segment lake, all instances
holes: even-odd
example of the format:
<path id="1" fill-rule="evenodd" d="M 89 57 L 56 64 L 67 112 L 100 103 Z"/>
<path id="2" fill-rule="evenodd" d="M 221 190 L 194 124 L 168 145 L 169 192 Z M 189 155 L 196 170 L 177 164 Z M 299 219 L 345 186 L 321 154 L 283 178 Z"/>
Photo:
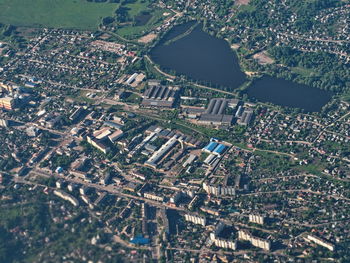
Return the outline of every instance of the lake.
<path id="1" fill-rule="evenodd" d="M 266 76 L 262 78 L 253 82 L 246 90 L 248 97 L 257 99 L 259 101 L 266 102 L 270 102 L 279 105 L 288 107 L 299 108 L 303 109 L 309 112 L 316 112 L 320 111 L 323 106 L 329 102 L 333 94 L 332 92 L 321 90 L 320 89 L 282 79 L 273 78 L 273 77 Z"/>
<path id="2" fill-rule="evenodd" d="M 245 75 L 241 70 L 236 56 L 226 41 L 212 36 L 203 31 L 202 24 L 196 26 L 191 33 L 175 41 L 169 43 L 169 40 L 173 39 L 186 32 L 195 22 L 188 23 L 176 26 L 170 30 L 160 42 L 151 50 L 150 55 L 153 61 L 161 66 L 162 69 L 168 70 L 173 70 L 178 74 L 184 75 L 191 79 L 200 83 L 209 85 L 215 87 L 223 87 L 233 89 L 237 88 L 246 81 Z"/>
<path id="3" fill-rule="evenodd" d="M 192 27 L 196 25 L 196 21 L 192 21 L 184 24 L 178 25 L 169 30 L 157 45 L 151 50 L 150 55 L 153 61 L 158 64 L 167 71 L 174 71 L 178 74 L 184 75 L 190 79 L 209 86 L 231 90 L 236 89 L 247 80 L 239 65 L 237 57 L 225 40 L 214 37 L 203 31 L 202 24 L 198 24 L 188 35 L 184 34 Z M 282 106 L 300 108 L 310 112 L 320 111 L 323 106 L 332 98 L 332 93 L 315 88 L 285 80 L 266 76 L 254 82 L 246 91 L 249 97 L 264 102 L 270 102 Z"/>

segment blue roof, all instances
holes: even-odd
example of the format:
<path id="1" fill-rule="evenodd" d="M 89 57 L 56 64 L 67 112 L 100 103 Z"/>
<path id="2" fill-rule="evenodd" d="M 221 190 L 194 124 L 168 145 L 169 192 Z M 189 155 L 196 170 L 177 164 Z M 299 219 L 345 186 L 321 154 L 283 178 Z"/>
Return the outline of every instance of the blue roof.
<path id="1" fill-rule="evenodd" d="M 222 144 L 219 144 L 214 150 L 213 152 L 220 154 L 226 149 L 226 146 Z"/>
<path id="2" fill-rule="evenodd" d="M 203 149 L 207 150 L 211 152 L 215 149 L 218 144 L 219 143 L 213 142 L 211 142 Z"/>
<path id="3" fill-rule="evenodd" d="M 147 238 L 145 238 L 141 236 L 137 236 L 130 240 L 131 243 L 135 244 L 144 245 L 149 243 L 149 239 Z"/>

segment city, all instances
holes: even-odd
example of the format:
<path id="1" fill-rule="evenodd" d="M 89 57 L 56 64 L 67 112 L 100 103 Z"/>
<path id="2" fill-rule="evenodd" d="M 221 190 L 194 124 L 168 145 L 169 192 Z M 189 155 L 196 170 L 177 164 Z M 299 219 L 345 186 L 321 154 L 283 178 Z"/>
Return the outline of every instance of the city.
<path id="1" fill-rule="evenodd" d="M 151 1 L 146 7 L 156 13 L 146 23 L 141 33 L 138 19 L 129 29 L 129 22 L 123 14 L 135 12 L 128 0 L 118 8 L 115 20 L 104 19 L 97 30 L 43 27 L 19 27 L 12 29 L 12 38 L 0 38 L 0 170 L 0 204 L 3 212 L 0 216 L 0 262 L 329 262 L 348 262 L 350 239 L 350 122 L 349 78 L 345 73 L 349 65 L 349 2 L 319 11 L 315 16 L 321 25 L 336 20 L 341 30 L 334 32 L 304 29 L 293 15 L 275 27 L 263 26 L 259 29 L 252 25 L 243 28 L 240 22 L 246 23 L 243 13 L 251 11 L 245 2 L 226 8 L 217 1 L 177 1 Z M 292 47 L 299 52 L 323 52 L 339 63 L 340 69 L 334 79 L 317 79 L 313 87 L 333 93 L 317 112 L 257 99 L 244 92 L 270 70 L 272 77 L 280 78 L 301 71 L 300 86 L 316 76 L 304 69 L 304 64 L 275 63 L 276 58 L 267 46 Z M 209 32 L 219 32 L 217 36 L 230 39 L 230 52 L 235 52 L 245 78 L 239 89 L 212 83 L 163 66 L 152 52 L 159 45 L 171 47 L 194 34 L 202 22 Z M 289 13 L 289 1 L 265 1 L 269 6 L 270 18 L 278 21 L 285 12 Z M 181 33 L 175 34 L 174 28 L 182 26 Z M 258 34 L 263 34 L 266 39 L 257 41 Z M 130 4 L 129 11 L 119 9 Z M 124 23 L 126 27 L 118 27 L 116 23 Z M 293 75 L 288 81 L 299 79 Z M 10 254 L 17 249 L 18 255 Z"/>

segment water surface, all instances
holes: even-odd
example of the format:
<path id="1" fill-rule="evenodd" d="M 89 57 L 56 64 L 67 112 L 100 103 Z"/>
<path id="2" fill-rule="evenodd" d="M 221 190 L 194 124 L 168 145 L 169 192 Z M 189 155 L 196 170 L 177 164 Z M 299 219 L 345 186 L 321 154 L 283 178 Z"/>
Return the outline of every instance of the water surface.
<path id="1" fill-rule="evenodd" d="M 247 91 L 248 97 L 256 99 L 263 102 L 270 102 L 282 106 L 305 109 L 304 110 L 310 112 L 315 112 L 320 111 L 323 106 L 329 102 L 333 94 L 332 92 L 326 91 L 316 88 L 286 80 L 266 76 L 262 78 L 253 82 L 253 84 L 248 87 Z"/>
<path id="2" fill-rule="evenodd" d="M 216 87 L 222 87 L 234 89 L 239 87 L 246 80 L 245 75 L 241 70 L 236 55 L 225 40 L 214 37 L 203 31 L 202 24 L 197 25 L 191 33 L 169 44 L 169 40 L 179 36 L 188 30 L 195 22 L 190 22 L 182 25 L 176 26 L 166 34 L 164 39 L 158 45 L 152 49 L 150 54 L 153 61 L 158 64 L 165 70 L 173 70 L 178 74 L 187 76 L 190 79 L 198 82 Z"/>

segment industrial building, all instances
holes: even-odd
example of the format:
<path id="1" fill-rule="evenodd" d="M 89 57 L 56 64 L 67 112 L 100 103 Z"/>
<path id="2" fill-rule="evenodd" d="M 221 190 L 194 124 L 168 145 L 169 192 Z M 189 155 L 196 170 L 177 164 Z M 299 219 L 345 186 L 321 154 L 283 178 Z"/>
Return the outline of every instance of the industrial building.
<path id="1" fill-rule="evenodd" d="M 249 108 L 245 108 L 237 121 L 238 124 L 248 126 L 251 121 L 253 117 L 253 110 Z"/>
<path id="2" fill-rule="evenodd" d="M 96 148 L 101 151 L 105 154 L 107 154 L 109 151 L 110 150 L 109 147 L 106 146 L 97 140 L 89 136 L 87 136 L 87 142 Z"/>
<path id="3" fill-rule="evenodd" d="M 229 146 L 223 145 L 225 144 L 220 143 L 213 139 L 211 139 L 207 146 L 205 146 L 202 150 L 205 152 L 213 154 L 219 156 L 223 155 L 228 147 Z"/>
<path id="4" fill-rule="evenodd" d="M 174 106 L 176 99 L 177 99 L 180 88 L 176 86 L 173 87 L 160 85 L 160 82 L 156 81 L 149 81 L 148 84 L 148 89 L 144 92 L 143 97 L 142 105 L 150 107 L 166 107 L 170 108 Z"/>
<path id="5" fill-rule="evenodd" d="M 231 125 L 233 121 L 234 116 L 231 114 L 226 114 L 227 110 L 228 107 L 233 108 L 237 107 L 238 101 L 239 100 L 231 99 L 218 98 L 214 99 L 211 99 L 205 112 L 200 115 L 199 120 L 198 122 L 202 124 L 209 125 Z"/>
<path id="6" fill-rule="evenodd" d="M 81 107 L 79 107 L 70 115 L 69 119 L 74 122 L 81 116 L 84 111 L 85 110 Z"/>
<path id="7" fill-rule="evenodd" d="M 155 169 L 164 156 L 177 144 L 178 140 L 178 135 L 176 135 L 171 138 L 155 152 L 154 153 L 144 164 Z"/>
<path id="8" fill-rule="evenodd" d="M 113 143 L 117 140 L 123 136 L 123 131 L 119 129 L 117 129 L 117 130 L 112 133 L 112 134 L 108 136 L 109 140 Z"/>

